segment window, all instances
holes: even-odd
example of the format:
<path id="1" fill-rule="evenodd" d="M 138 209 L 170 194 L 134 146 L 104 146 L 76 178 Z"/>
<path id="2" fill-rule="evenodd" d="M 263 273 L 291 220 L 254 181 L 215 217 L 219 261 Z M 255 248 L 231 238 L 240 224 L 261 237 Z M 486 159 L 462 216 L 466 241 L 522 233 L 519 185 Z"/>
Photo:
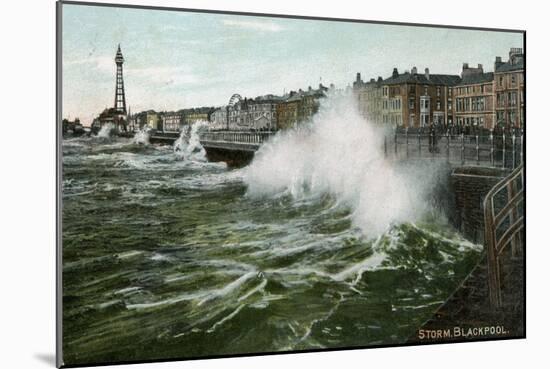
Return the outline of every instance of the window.
<path id="1" fill-rule="evenodd" d="M 509 123 L 513 125 L 516 125 L 516 114 L 515 110 L 511 110 L 513 111 L 509 111 Z"/>
<path id="2" fill-rule="evenodd" d="M 441 94 L 441 88 L 439 87 L 438 86 L 436 90 L 437 96 L 440 96 Z"/>
<path id="3" fill-rule="evenodd" d="M 422 126 L 426 126 L 429 125 L 429 115 L 427 114 L 422 114 L 421 117 L 421 124 Z"/>
<path id="4" fill-rule="evenodd" d="M 440 100 L 437 100 L 436 108 L 437 110 L 441 110 L 441 104 Z"/>
<path id="5" fill-rule="evenodd" d="M 498 111 L 497 114 L 497 124 L 501 124 L 505 123 L 505 119 L 504 112 L 502 111 Z"/>
<path id="6" fill-rule="evenodd" d="M 411 97 L 410 99 L 409 97 L 409 109 L 414 109 L 415 103 L 415 99 Z"/>
<path id="7" fill-rule="evenodd" d="M 502 93 L 498 93 L 497 96 L 497 106 L 502 107 L 504 106 L 505 99 L 505 95 Z"/>
<path id="8" fill-rule="evenodd" d="M 517 94 L 514 90 L 513 92 L 509 92 L 508 101 L 509 99 L 509 105 L 512 106 L 516 106 L 517 104 Z"/>
<path id="9" fill-rule="evenodd" d="M 516 77 L 513 73 L 513 75 L 511 75 L 511 85 L 514 86 L 516 85 Z"/>

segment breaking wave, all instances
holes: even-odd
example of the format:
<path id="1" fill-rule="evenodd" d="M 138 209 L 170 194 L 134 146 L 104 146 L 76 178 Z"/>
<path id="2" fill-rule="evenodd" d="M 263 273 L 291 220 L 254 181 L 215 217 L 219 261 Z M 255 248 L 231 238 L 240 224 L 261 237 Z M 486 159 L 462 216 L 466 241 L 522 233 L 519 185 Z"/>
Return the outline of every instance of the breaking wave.
<path id="1" fill-rule="evenodd" d="M 139 131 L 135 134 L 133 139 L 133 143 L 143 145 L 149 145 L 150 133 L 150 129 L 147 127 L 145 127 Z"/>
<path id="2" fill-rule="evenodd" d="M 319 111 L 310 123 L 305 123 L 289 130 L 280 132 L 270 141 L 261 147 L 250 166 L 245 169 L 243 177 L 248 187 L 247 194 L 252 197 L 271 196 L 278 194 L 289 194 L 295 199 L 306 199 L 318 197 L 323 194 L 330 194 L 336 198 L 338 205 L 349 207 L 352 211 L 352 222 L 370 236 L 379 235 L 394 224 L 418 220 L 428 209 L 426 198 L 433 186 L 437 171 L 419 168 L 406 168 L 384 158 L 384 132 L 382 128 L 369 123 L 359 114 L 355 101 L 351 95 L 332 95 L 322 102 Z"/>
<path id="3" fill-rule="evenodd" d="M 104 124 L 99 131 L 97 135 L 98 138 L 102 138 L 106 139 L 110 138 L 113 131 L 114 131 L 115 127 L 112 123 L 107 123 L 109 124 Z"/>
<path id="4" fill-rule="evenodd" d="M 174 143 L 173 148 L 174 152 L 179 158 L 183 160 L 198 161 L 203 162 L 207 161 L 205 150 L 200 143 L 199 134 L 203 131 L 208 129 L 208 122 L 204 121 L 199 121 L 194 123 L 190 126 L 186 126 L 182 131 L 178 139 Z"/>

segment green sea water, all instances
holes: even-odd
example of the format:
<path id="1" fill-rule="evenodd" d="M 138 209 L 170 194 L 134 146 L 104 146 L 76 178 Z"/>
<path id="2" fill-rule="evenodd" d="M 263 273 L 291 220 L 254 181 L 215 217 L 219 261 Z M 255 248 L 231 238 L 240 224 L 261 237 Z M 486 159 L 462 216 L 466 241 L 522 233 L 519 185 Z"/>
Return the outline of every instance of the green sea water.
<path id="1" fill-rule="evenodd" d="M 369 234 L 353 225 L 351 210 L 329 193 L 298 199 L 287 193 L 270 196 L 248 196 L 242 169 L 229 169 L 222 163 L 209 163 L 200 158 L 182 158 L 169 146 L 138 145 L 128 139 L 69 138 L 63 141 L 63 289 L 63 357 L 65 364 L 79 364 L 162 359 L 394 344 L 404 343 L 454 290 L 479 260 L 481 248 L 463 239 L 442 220 L 428 215 L 420 221 L 389 225 L 383 234 Z"/>

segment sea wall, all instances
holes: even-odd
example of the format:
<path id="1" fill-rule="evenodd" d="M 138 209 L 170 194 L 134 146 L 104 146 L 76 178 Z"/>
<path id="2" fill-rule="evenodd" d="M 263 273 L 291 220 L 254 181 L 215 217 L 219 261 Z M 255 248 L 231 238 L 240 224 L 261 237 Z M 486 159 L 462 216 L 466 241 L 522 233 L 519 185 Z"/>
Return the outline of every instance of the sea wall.
<path id="1" fill-rule="evenodd" d="M 459 167 L 452 170 L 450 174 L 450 186 L 453 195 L 454 209 L 449 216 L 453 223 L 464 236 L 473 242 L 484 243 L 484 213 L 483 202 L 487 194 L 495 184 L 499 182 L 508 172 L 501 169 L 494 168 L 474 167 Z"/>

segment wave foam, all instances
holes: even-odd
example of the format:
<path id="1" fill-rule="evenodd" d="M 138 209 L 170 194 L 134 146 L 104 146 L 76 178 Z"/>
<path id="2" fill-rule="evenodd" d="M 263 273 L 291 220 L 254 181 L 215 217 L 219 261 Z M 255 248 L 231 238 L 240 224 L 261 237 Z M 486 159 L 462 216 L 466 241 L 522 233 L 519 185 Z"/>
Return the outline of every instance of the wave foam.
<path id="1" fill-rule="evenodd" d="M 311 198 L 327 193 L 334 195 L 339 203 L 348 206 L 352 209 L 352 222 L 366 233 L 375 236 L 384 232 L 393 224 L 412 221 L 420 216 L 426 208 L 424 199 L 432 187 L 432 175 L 428 175 L 421 170 L 402 170 L 394 163 L 384 157 L 384 132 L 382 128 L 369 123 L 359 114 L 355 100 L 349 95 L 328 96 L 322 103 L 320 109 L 311 122 L 299 125 L 293 129 L 279 132 L 275 137 L 260 148 L 250 166 L 245 169 L 243 176 L 248 187 L 247 194 L 252 197 L 271 196 L 288 193 L 295 199 Z"/>

